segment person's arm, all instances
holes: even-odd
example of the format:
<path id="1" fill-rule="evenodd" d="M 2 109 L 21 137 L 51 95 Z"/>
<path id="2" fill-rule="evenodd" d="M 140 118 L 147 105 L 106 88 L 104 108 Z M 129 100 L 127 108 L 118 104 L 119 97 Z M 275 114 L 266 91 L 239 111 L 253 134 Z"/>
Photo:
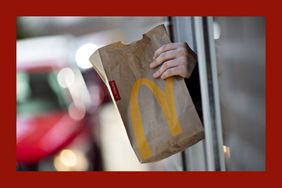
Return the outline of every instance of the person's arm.
<path id="1" fill-rule="evenodd" d="M 197 58 L 196 54 L 191 50 L 187 43 L 170 43 L 162 46 L 158 49 L 156 50 L 154 54 L 153 61 L 150 65 L 150 68 L 157 68 L 158 66 L 158 70 L 152 75 L 156 78 L 165 79 L 172 76 L 179 76 L 185 78 L 189 78 L 191 75 L 196 64 Z"/>

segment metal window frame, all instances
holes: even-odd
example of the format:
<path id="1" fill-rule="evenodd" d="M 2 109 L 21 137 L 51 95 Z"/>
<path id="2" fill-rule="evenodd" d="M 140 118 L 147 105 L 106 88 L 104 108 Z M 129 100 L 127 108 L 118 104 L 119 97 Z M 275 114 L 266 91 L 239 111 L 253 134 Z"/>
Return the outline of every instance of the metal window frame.
<path id="1" fill-rule="evenodd" d="M 198 61 L 200 81 L 204 127 L 205 131 L 205 139 L 185 151 L 187 168 L 190 171 L 206 170 L 209 171 L 225 171 L 225 165 L 223 149 L 222 127 L 221 122 L 221 116 L 218 83 L 218 79 L 215 47 L 213 35 L 213 17 L 173 17 L 171 20 L 174 42 L 186 41 L 193 50 L 197 52 L 198 56 Z"/>

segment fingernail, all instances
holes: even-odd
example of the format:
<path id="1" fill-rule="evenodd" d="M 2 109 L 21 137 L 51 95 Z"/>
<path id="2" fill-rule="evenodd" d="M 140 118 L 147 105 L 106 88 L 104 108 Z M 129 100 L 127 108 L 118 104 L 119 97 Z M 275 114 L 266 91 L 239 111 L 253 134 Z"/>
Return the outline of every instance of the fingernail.
<path id="1" fill-rule="evenodd" d="M 158 72 L 155 72 L 153 75 L 154 78 L 158 77 Z"/>
<path id="2" fill-rule="evenodd" d="M 154 68 L 154 61 L 150 64 L 150 68 Z"/>

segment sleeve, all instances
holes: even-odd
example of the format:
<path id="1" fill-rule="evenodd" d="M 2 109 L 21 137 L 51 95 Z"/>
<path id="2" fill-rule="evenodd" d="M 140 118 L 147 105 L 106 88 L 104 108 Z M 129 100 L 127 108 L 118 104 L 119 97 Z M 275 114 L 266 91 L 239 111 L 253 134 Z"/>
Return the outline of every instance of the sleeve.
<path id="1" fill-rule="evenodd" d="M 190 77 L 191 78 L 186 78 L 184 79 L 185 83 L 193 101 L 194 105 L 201 120 L 203 123 L 202 106 L 201 93 L 200 86 L 199 71 L 198 67 L 198 63 L 197 62 L 192 73 Z"/>

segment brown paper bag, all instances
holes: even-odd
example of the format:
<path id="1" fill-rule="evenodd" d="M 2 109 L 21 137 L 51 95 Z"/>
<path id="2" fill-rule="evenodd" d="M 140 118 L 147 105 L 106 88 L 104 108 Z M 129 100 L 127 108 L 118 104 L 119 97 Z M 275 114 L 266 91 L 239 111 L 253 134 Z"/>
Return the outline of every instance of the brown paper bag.
<path id="1" fill-rule="evenodd" d="M 153 59 L 153 55 L 156 50 L 163 45 L 170 42 L 168 35 L 163 24 L 142 35 L 142 39 L 127 45 L 119 42 L 98 49 L 90 58 L 93 66 L 107 86 L 112 96 L 114 102 L 120 114 L 122 119 L 132 146 L 140 162 L 151 162 L 159 160 L 181 151 L 203 139 L 204 134 L 202 125 L 185 84 L 183 78 L 175 77 L 164 80 L 152 78 L 153 73 L 157 70 L 150 70 L 149 65 Z"/>

